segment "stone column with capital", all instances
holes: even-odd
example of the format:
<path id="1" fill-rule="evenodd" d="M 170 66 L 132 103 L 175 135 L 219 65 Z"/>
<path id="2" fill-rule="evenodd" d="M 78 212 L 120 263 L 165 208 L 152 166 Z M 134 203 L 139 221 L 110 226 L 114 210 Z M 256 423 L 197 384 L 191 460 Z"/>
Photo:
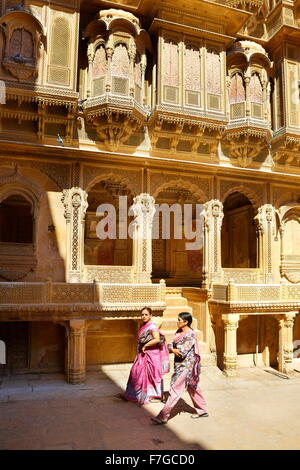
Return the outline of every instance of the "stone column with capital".
<path id="1" fill-rule="evenodd" d="M 86 372 L 86 329 L 85 320 L 71 320 L 66 328 L 67 334 L 67 379 L 70 384 L 79 384 L 85 382 Z"/>
<path id="2" fill-rule="evenodd" d="M 294 318 L 298 312 L 294 312 L 283 315 L 279 320 L 279 344 L 278 361 L 279 371 L 287 374 L 293 370 L 293 332 Z"/>
<path id="3" fill-rule="evenodd" d="M 151 283 L 152 261 L 152 229 L 153 219 L 155 212 L 155 201 L 153 197 L 146 193 L 142 193 L 134 198 L 132 208 L 133 213 L 135 217 L 133 235 L 133 254 L 134 276 L 134 282 L 139 283 Z"/>
<path id="4" fill-rule="evenodd" d="M 80 282 L 83 274 L 84 262 L 84 236 L 85 214 L 88 206 L 87 199 L 87 194 L 83 189 L 76 187 L 71 188 L 63 191 L 62 199 L 61 199 L 65 209 L 64 211 L 64 215 L 66 219 L 67 229 L 67 249 L 66 272 L 66 282 L 74 282 L 72 283 Z"/>
<path id="5" fill-rule="evenodd" d="M 236 375 L 237 363 L 237 330 L 239 322 L 239 314 L 227 314 L 221 316 L 224 323 L 224 346 L 223 369 L 223 374 L 229 377 Z"/>
<path id="6" fill-rule="evenodd" d="M 255 218 L 257 224 L 259 237 L 259 267 L 261 271 L 262 275 L 262 282 L 268 284 L 274 282 L 273 275 L 273 247 L 273 243 L 276 232 L 276 219 L 275 208 L 270 204 L 265 204 L 258 209 L 258 213 Z"/>
<path id="7" fill-rule="evenodd" d="M 222 271 L 221 264 L 221 231 L 223 216 L 223 204 L 218 200 L 211 200 L 204 204 L 204 209 L 203 213 L 204 219 L 204 248 L 203 283 L 203 287 L 208 288 L 212 282 L 221 282 L 221 275 Z"/>

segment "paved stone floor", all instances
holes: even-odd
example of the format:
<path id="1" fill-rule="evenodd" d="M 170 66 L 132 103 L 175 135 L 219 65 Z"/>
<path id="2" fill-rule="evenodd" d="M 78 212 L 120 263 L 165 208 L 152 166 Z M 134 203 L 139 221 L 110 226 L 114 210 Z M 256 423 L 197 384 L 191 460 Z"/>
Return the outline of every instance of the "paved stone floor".
<path id="1" fill-rule="evenodd" d="M 203 368 L 201 387 L 209 405 L 210 417 L 196 420 L 189 419 L 192 411 L 190 397 L 186 393 L 166 426 L 151 424 L 149 417 L 157 414 L 161 407 L 160 403 L 140 407 L 132 403 L 126 403 L 113 396 L 125 388 L 131 365 L 104 366 L 98 371 L 88 372 L 86 383 L 82 385 L 67 385 L 63 374 L 36 374 L 5 377 L 0 377 L 0 450 L 62 450 L 66 449 L 101 450 L 171 450 L 222 449 L 300 449 L 300 372 L 294 372 L 288 380 L 255 368 L 240 369 L 238 377 L 226 379 L 217 368 L 211 367 Z M 168 390 L 170 375 L 165 379 L 165 390 Z"/>

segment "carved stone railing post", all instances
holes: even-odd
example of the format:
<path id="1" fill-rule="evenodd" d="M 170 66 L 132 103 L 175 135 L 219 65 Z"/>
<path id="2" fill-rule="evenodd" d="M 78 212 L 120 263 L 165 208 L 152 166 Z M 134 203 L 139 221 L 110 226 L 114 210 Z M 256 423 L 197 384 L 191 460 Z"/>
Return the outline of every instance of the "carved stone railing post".
<path id="1" fill-rule="evenodd" d="M 80 188 L 74 187 L 63 191 L 62 201 L 65 208 L 64 215 L 66 219 L 67 229 L 67 249 L 66 272 L 66 282 L 81 282 L 81 276 L 83 275 L 84 257 L 84 235 L 85 213 L 88 205 L 87 202 L 87 193 Z"/>
<path id="2" fill-rule="evenodd" d="M 151 283 L 152 261 L 152 226 L 155 209 L 155 201 L 153 197 L 146 193 L 142 193 L 134 198 L 132 209 L 135 219 L 133 237 L 133 254 L 134 276 L 134 281 L 138 283 Z"/>
<path id="3" fill-rule="evenodd" d="M 239 320 L 239 314 L 227 314 L 221 316 L 224 323 L 224 346 L 223 369 L 223 374 L 229 377 L 236 375 L 237 363 L 237 331 Z"/>
<path id="4" fill-rule="evenodd" d="M 223 204 L 218 200 L 212 200 L 204 204 L 204 209 L 203 213 L 204 217 L 204 256 L 203 279 L 203 287 L 208 288 L 212 282 L 221 282 L 221 229 L 223 217 Z"/>
<path id="5" fill-rule="evenodd" d="M 274 236 L 276 232 L 276 223 L 275 208 L 270 204 L 266 204 L 258 209 L 258 213 L 255 218 L 258 226 L 259 238 L 259 259 L 261 264 L 259 266 L 263 276 L 262 283 L 270 283 L 274 282 L 273 275 L 273 244 Z"/>
<path id="6" fill-rule="evenodd" d="M 85 320 L 71 320 L 68 325 L 66 329 L 67 333 L 67 379 L 70 384 L 79 384 L 85 382 L 86 370 L 86 329 Z"/>
<path id="7" fill-rule="evenodd" d="M 294 313 L 285 314 L 279 321 L 279 342 L 278 363 L 279 371 L 287 374 L 292 371 L 293 367 L 292 363 L 293 361 L 293 331 L 294 317 L 299 312 L 292 312 Z"/>

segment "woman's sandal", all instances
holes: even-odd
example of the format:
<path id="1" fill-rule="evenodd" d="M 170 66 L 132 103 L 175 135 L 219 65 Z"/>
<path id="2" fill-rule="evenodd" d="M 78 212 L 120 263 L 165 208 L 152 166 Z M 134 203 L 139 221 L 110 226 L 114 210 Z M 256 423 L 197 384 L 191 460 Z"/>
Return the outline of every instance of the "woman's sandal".
<path id="1" fill-rule="evenodd" d="M 202 414 L 196 414 L 189 416 L 193 419 L 201 418 L 203 417 L 207 417 L 209 416 L 208 413 L 204 413 Z"/>
<path id="2" fill-rule="evenodd" d="M 160 425 L 161 424 L 167 424 L 167 420 L 164 420 L 154 417 L 149 418 L 156 424 Z"/>

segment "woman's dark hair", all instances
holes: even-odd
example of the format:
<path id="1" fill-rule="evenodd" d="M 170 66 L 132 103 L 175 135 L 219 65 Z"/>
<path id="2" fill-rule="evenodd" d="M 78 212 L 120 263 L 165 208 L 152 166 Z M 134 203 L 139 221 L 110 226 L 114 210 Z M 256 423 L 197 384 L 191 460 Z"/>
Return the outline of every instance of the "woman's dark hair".
<path id="1" fill-rule="evenodd" d="M 152 309 L 149 307 L 143 307 L 140 312 L 141 314 L 143 310 L 147 310 L 151 316 L 152 314 Z"/>
<path id="2" fill-rule="evenodd" d="M 183 320 L 187 322 L 187 325 L 189 328 L 192 323 L 193 319 L 192 315 L 188 312 L 180 312 L 178 316 Z"/>

